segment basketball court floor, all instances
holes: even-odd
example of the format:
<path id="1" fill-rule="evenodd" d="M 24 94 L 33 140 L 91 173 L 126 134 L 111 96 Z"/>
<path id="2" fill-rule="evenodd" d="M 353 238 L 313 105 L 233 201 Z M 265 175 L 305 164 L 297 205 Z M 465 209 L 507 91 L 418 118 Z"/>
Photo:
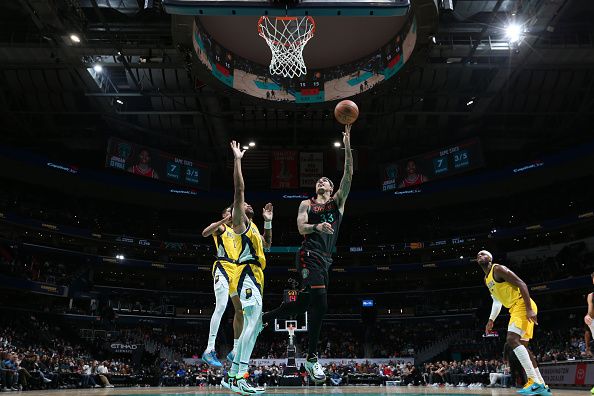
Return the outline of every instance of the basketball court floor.
<path id="1" fill-rule="evenodd" d="M 509 396 L 517 394 L 515 389 L 490 388 L 474 389 L 458 389 L 423 387 L 368 387 L 351 386 L 347 387 L 269 387 L 264 395 L 300 395 L 317 394 L 322 395 L 326 394 L 331 395 L 347 394 L 351 396 L 380 396 L 388 394 L 398 394 L 403 396 L 446 395 L 461 396 L 470 394 L 475 395 Z M 198 395 L 212 395 L 217 394 L 224 395 L 234 395 L 221 387 L 194 388 L 172 387 L 156 387 L 154 388 L 136 388 L 67 390 L 37 391 L 25 392 L 30 396 L 46 395 L 59 396 L 93 396 L 114 395 L 123 396 L 142 395 L 165 396 Z M 590 394 L 588 390 L 559 389 L 553 389 L 553 396 L 573 396 Z"/>

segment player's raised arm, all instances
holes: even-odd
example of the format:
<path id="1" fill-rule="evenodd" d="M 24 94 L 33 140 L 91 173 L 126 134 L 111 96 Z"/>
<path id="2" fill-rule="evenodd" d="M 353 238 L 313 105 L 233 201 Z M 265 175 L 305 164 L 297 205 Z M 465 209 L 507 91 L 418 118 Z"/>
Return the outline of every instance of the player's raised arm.
<path id="1" fill-rule="evenodd" d="M 273 211 L 273 207 L 272 203 L 267 203 L 263 209 L 264 227 L 264 233 L 262 237 L 263 243 L 264 248 L 269 249 L 272 243 L 272 227 Z"/>
<path id="2" fill-rule="evenodd" d="M 340 183 L 339 188 L 335 193 L 335 197 L 340 211 L 343 211 L 345 202 L 348 195 L 350 191 L 352 179 L 353 171 L 353 159 L 351 147 L 350 142 L 350 133 L 352 125 L 351 124 L 347 124 L 343 133 L 343 140 L 345 151 L 345 159 L 343 176 Z"/>
<path id="3" fill-rule="evenodd" d="M 234 197 L 232 219 L 233 230 L 238 234 L 242 234 L 246 230 L 245 215 L 245 204 L 244 192 L 245 188 L 241 166 L 241 160 L 246 150 L 241 150 L 239 143 L 235 141 L 230 142 L 234 157 L 234 173 L 233 177 L 234 183 Z"/>
<path id="4" fill-rule="evenodd" d="M 225 230 L 224 225 L 225 224 L 229 221 L 231 217 L 229 213 L 225 217 L 218 221 L 212 223 L 208 226 L 202 231 L 202 236 L 204 237 L 208 237 L 214 234 L 215 235 L 221 235 L 224 231 Z"/>
<path id="5" fill-rule="evenodd" d="M 494 278 L 498 279 L 502 279 L 507 282 L 513 285 L 518 287 L 526 308 L 526 314 L 528 320 L 538 324 L 537 315 L 532 306 L 528 288 L 524 281 L 523 281 L 513 272 L 506 267 L 502 265 L 497 265 L 494 269 Z"/>

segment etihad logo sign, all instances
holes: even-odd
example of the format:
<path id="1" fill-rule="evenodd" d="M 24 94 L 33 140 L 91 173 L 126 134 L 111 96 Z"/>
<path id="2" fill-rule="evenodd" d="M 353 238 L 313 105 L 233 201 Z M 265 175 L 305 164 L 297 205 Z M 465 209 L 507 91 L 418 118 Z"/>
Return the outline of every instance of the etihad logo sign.
<path id="1" fill-rule="evenodd" d="M 138 345 L 136 344 L 125 344 L 113 343 L 112 345 L 111 343 L 111 348 L 114 349 L 130 350 L 134 350 L 138 349 Z"/>

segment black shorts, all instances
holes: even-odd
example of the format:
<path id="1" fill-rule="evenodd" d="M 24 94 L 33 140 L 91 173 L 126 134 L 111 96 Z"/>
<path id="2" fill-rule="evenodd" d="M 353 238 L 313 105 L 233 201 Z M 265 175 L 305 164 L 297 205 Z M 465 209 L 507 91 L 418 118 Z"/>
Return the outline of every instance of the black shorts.
<path id="1" fill-rule="evenodd" d="M 327 256 L 318 252 L 304 249 L 300 249 L 297 253 L 296 258 L 296 264 L 297 272 L 299 275 L 301 288 L 305 289 L 312 286 L 324 286 L 327 288 L 329 284 L 329 269 L 332 263 L 332 259 L 330 255 Z"/>

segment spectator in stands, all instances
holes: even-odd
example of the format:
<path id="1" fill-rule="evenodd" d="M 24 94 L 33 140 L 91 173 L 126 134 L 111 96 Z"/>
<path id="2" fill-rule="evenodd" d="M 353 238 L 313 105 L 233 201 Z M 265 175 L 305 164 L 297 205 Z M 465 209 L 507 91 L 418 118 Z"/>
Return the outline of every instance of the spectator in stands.
<path id="1" fill-rule="evenodd" d="M 0 377 L 2 381 L 2 389 L 6 391 L 11 390 L 18 390 L 16 381 L 17 375 L 16 370 L 12 369 L 12 365 L 10 362 L 10 354 L 6 352 L 2 351 L 0 354 L 0 369 L 2 376 Z"/>
<path id="2" fill-rule="evenodd" d="M 343 377 L 338 373 L 337 369 L 330 369 L 329 373 L 330 379 L 331 384 L 335 386 L 339 386 L 342 382 L 343 381 Z"/>
<path id="3" fill-rule="evenodd" d="M 101 387 L 101 386 L 97 384 L 94 378 L 92 367 L 88 364 L 86 364 L 81 361 L 80 360 L 81 367 L 82 365 L 81 378 L 81 386 L 84 388 L 90 387 L 97 388 Z"/>
<path id="4" fill-rule="evenodd" d="M 96 371 L 98 376 L 104 387 L 109 388 L 113 388 L 114 386 L 110 383 L 109 379 L 109 375 L 108 362 L 104 361 L 97 367 Z M 97 363 L 96 361 L 95 364 Z"/>

